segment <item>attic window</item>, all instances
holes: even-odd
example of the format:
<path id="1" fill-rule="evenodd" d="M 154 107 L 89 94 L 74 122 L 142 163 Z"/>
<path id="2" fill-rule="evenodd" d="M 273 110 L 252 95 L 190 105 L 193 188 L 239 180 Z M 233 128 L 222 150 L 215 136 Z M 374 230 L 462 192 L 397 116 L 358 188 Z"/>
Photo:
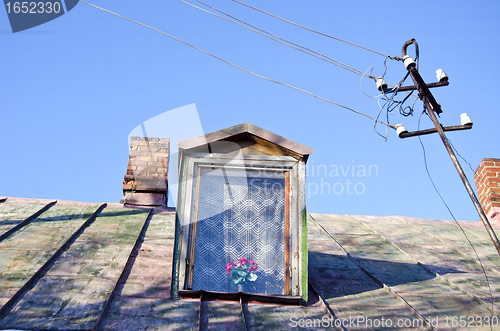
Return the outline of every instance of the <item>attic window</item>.
<path id="1" fill-rule="evenodd" d="M 307 224 L 305 209 L 305 161 L 312 150 L 245 122 L 233 127 L 177 143 L 179 147 L 179 181 L 176 214 L 176 241 L 174 253 L 172 288 L 172 298 L 207 295 L 227 299 L 237 298 L 241 295 L 251 296 L 253 301 L 304 303 L 307 298 Z"/>
<path id="2" fill-rule="evenodd" d="M 233 292 L 242 291 L 252 293 L 280 295 L 288 295 L 290 291 L 288 279 L 289 251 L 289 209 L 286 200 L 289 188 L 289 172 L 269 169 L 257 170 L 240 168 L 208 167 L 198 166 L 196 178 L 193 221 L 190 231 L 190 241 L 186 290 L 203 290 L 217 292 Z"/>

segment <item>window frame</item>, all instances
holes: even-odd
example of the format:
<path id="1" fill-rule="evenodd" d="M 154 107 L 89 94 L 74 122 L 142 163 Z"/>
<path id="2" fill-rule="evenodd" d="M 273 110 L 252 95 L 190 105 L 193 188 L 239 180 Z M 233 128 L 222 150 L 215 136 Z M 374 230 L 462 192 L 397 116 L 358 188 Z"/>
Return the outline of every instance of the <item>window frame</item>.
<path id="1" fill-rule="evenodd" d="M 285 237 L 288 230 L 289 240 L 285 240 L 285 247 L 289 246 L 285 251 L 285 256 L 288 251 L 288 268 L 286 268 L 286 256 L 284 262 L 284 292 L 282 296 L 290 297 L 299 297 L 304 293 L 302 276 L 304 272 L 302 260 L 307 252 L 302 251 L 303 226 L 302 228 L 303 197 L 301 193 L 305 191 L 305 184 L 300 175 L 305 171 L 303 162 L 289 156 L 245 155 L 210 153 L 194 153 L 186 156 L 185 162 L 185 179 L 179 184 L 183 187 L 181 196 L 183 203 L 179 214 L 180 218 L 181 230 L 179 234 L 179 269 L 178 281 L 180 294 L 188 294 L 193 291 L 189 289 L 192 285 L 193 278 L 189 276 L 195 268 L 191 262 L 194 253 L 196 238 L 192 239 L 193 227 L 196 232 L 196 222 L 192 222 L 197 214 L 198 205 L 195 199 L 198 193 L 201 167 L 213 167 L 236 168 L 250 170 L 266 170 L 281 171 L 285 173 L 285 181 L 289 188 L 285 193 L 286 204 L 285 211 L 288 215 L 288 222 L 285 221 Z"/>

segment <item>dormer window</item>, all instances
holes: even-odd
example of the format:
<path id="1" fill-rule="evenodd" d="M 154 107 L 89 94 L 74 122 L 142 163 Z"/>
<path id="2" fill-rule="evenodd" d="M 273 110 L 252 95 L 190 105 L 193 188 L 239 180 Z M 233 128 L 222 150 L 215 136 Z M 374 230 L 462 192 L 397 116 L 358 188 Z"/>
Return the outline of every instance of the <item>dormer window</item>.
<path id="1" fill-rule="evenodd" d="M 311 150 L 245 122 L 238 126 L 178 143 L 180 152 L 180 176 L 177 209 L 177 220 L 178 234 L 174 267 L 173 294 L 192 296 L 197 293 L 246 293 L 258 296 L 283 296 L 305 300 L 307 292 L 307 251 L 305 209 L 305 161 Z"/>

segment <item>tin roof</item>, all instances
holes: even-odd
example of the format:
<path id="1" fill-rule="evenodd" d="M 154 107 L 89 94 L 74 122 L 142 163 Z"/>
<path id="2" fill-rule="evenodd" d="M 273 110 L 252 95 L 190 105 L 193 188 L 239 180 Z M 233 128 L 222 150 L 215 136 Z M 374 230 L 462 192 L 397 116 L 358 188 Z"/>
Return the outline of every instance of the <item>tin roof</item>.
<path id="1" fill-rule="evenodd" d="M 455 222 L 392 216 L 366 216 L 309 214 L 308 232 L 310 297 L 307 307 L 285 305 L 257 304 L 249 302 L 214 301 L 204 297 L 196 300 L 171 300 L 170 295 L 171 266 L 174 237 L 174 210 L 158 209 L 153 213 L 148 209 L 131 209 L 115 203 L 99 204 L 58 201 L 50 207 L 50 200 L 8 198 L 0 203 L 0 235 L 8 233 L 0 238 L 0 318 L 0 329 L 16 329 L 87 330 L 91 329 L 128 330 L 153 329 L 159 330 L 214 329 L 247 330 L 288 329 L 296 325 L 299 329 L 377 330 L 382 329 L 408 329 L 408 323 L 419 324 L 414 329 L 432 329 L 457 330 L 451 323 L 458 322 L 461 316 L 479 318 L 484 325 L 492 307 L 487 284 L 473 251 Z M 494 299 L 494 315 L 499 316 L 500 260 L 481 223 L 474 222 L 460 222 L 480 257 L 488 276 Z"/>

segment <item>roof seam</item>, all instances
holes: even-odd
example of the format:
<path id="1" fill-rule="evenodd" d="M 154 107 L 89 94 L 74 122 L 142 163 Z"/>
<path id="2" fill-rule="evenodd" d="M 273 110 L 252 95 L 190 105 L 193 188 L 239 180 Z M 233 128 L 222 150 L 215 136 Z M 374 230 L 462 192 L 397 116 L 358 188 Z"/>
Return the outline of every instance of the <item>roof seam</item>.
<path id="1" fill-rule="evenodd" d="M 490 311 L 492 307 L 498 313 L 500 310 L 493 306 L 491 306 L 482 299 L 476 296 L 472 293 L 457 284 L 454 283 L 442 275 L 437 272 L 431 270 L 419 261 L 414 258 L 408 253 L 407 253 L 393 242 L 387 239 L 379 232 L 371 228 L 364 222 L 358 219 L 357 220 L 365 226 L 372 231 L 389 242 L 394 246 L 403 252 L 410 257 L 412 261 L 416 262 L 418 266 L 422 268 L 426 271 L 432 274 L 442 283 L 452 288 L 458 289 L 464 294 L 473 299 L 477 301 L 483 305 Z M 437 240 L 453 248 L 453 250 L 458 252 L 467 258 L 467 256 L 461 252 L 457 250 L 450 244 L 439 239 L 438 238 L 417 226 L 408 222 L 402 218 L 398 217 L 404 222 L 413 226 Z M 476 259 L 473 261 L 477 263 Z"/>
<path id="2" fill-rule="evenodd" d="M 0 310 L 0 320 L 4 319 L 12 309 L 22 298 L 30 290 L 43 278 L 58 259 L 62 256 L 85 230 L 89 226 L 94 222 L 103 209 L 107 207 L 107 203 L 104 203 L 88 218 L 86 222 L 81 225 L 60 247 L 33 275 L 3 306 Z"/>
<path id="3" fill-rule="evenodd" d="M 152 217 L 154 213 L 154 209 L 151 209 L 148 214 L 145 220 L 140 232 L 137 237 L 136 241 L 130 252 L 129 256 L 124 266 L 120 275 L 117 279 L 114 287 L 107 299 L 103 307 L 99 316 L 92 329 L 94 331 L 100 329 L 103 325 L 104 320 L 113 302 L 125 284 L 133 266 L 144 238 Z"/>
<path id="4" fill-rule="evenodd" d="M 444 244 L 451 248 L 456 252 L 461 255 L 467 258 L 469 258 L 469 256 L 456 249 L 455 247 L 447 242 L 440 239 L 435 236 L 431 233 L 430 233 L 419 227 L 407 221 L 402 218 L 399 219 L 401 219 L 406 223 L 416 228 L 420 231 L 427 234 L 427 235 Z M 500 276 L 500 272 L 494 269 L 492 269 L 488 267 L 486 267 L 487 271 L 497 275 Z M 473 260 L 476 265 L 480 265 L 479 264 L 474 258 Z"/>
<path id="5" fill-rule="evenodd" d="M 421 314 L 411 305 L 388 285 L 381 281 L 372 274 L 361 265 L 339 242 L 320 224 L 308 213 L 308 214 L 317 226 L 319 226 L 330 238 L 336 242 L 339 247 L 346 252 L 348 258 L 359 267 L 362 271 L 379 284 L 392 295 L 397 299 L 399 299 L 404 305 L 412 313 L 423 320 L 429 328 L 433 330 L 437 330 L 428 320 L 425 316 Z"/>
<path id="6" fill-rule="evenodd" d="M 0 242 L 1 242 L 22 228 L 30 223 L 48 210 L 58 202 L 56 201 L 52 201 L 30 216 L 23 221 L 22 221 L 1 235 L 0 236 Z"/>

